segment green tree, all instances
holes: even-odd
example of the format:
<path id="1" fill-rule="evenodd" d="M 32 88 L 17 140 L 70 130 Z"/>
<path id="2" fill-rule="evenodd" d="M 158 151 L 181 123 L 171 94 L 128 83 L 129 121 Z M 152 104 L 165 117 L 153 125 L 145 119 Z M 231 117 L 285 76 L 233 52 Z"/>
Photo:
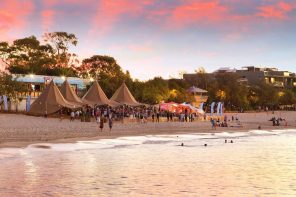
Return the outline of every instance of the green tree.
<path id="1" fill-rule="evenodd" d="M 108 56 L 94 55 L 93 57 L 87 58 L 83 60 L 81 65 L 77 69 L 79 76 L 86 78 L 93 78 L 99 81 L 107 96 L 111 97 L 114 92 L 121 84 L 121 83 L 125 81 L 128 87 L 132 87 L 132 80 L 128 71 L 124 73 L 121 68 L 113 57 Z"/>
<path id="2" fill-rule="evenodd" d="M 166 81 L 160 77 L 155 77 L 155 78 L 146 82 L 145 83 L 143 87 L 142 98 L 142 102 L 152 104 L 156 104 L 164 100 L 165 101 L 167 101 L 170 95 L 169 89 L 167 81 Z"/>
<path id="3" fill-rule="evenodd" d="M 296 95 L 293 91 L 289 89 L 285 89 L 283 92 L 279 93 L 279 104 L 284 105 L 291 105 L 296 104 Z"/>
<path id="4" fill-rule="evenodd" d="M 257 105 L 262 106 L 267 106 L 270 108 L 274 108 L 278 106 L 279 102 L 279 92 L 277 88 L 271 85 L 263 83 L 259 84 L 257 84 L 253 90 L 254 90 L 254 94 L 258 96 L 258 100 Z"/>
<path id="5" fill-rule="evenodd" d="M 56 62 L 57 63 L 52 66 L 55 68 L 64 68 L 59 70 L 60 75 L 71 76 L 75 76 L 76 74 L 76 69 L 78 66 L 79 62 L 77 54 L 69 52 L 69 48 L 72 44 L 72 46 L 76 46 L 78 44 L 78 40 L 75 34 L 64 32 L 49 32 L 51 33 L 46 33 L 43 35 L 44 41 L 50 45 L 53 49 L 54 54 L 54 58 Z"/>
<path id="6" fill-rule="evenodd" d="M 28 90 L 28 86 L 25 84 L 17 81 L 17 78 L 13 76 L 3 72 L 0 72 L 0 95 L 6 95 L 12 103 L 18 104 L 22 99 L 22 98 L 20 95 L 20 93 L 29 91 Z"/>
<path id="7" fill-rule="evenodd" d="M 12 73 L 21 74 L 30 74 L 28 73 L 41 74 L 44 69 L 55 63 L 52 57 L 53 53 L 53 49 L 48 45 L 41 45 L 37 38 L 33 36 L 24 38 L 15 40 L 12 45 L 8 45 L 8 43 L 2 42 L 0 51 L 2 59 L 8 65 L 7 69 Z"/>
<path id="8" fill-rule="evenodd" d="M 209 86 L 213 83 L 214 78 L 213 77 L 212 78 L 210 73 L 209 75 L 203 67 L 199 67 L 195 72 L 196 72 L 197 76 L 192 85 L 194 85 L 198 87 L 203 89 L 208 90 Z"/>
<path id="9" fill-rule="evenodd" d="M 178 102 L 176 103 L 190 102 L 194 101 L 194 97 L 187 91 L 189 89 L 190 85 L 185 80 L 177 79 L 170 79 L 169 78 L 168 83 L 170 94 L 168 101 Z"/>
<path id="10" fill-rule="evenodd" d="M 224 102 L 226 107 L 230 108 L 234 106 L 235 107 L 241 107 L 245 109 L 249 109 L 248 93 L 249 93 L 248 89 L 246 86 L 242 85 L 238 82 L 239 77 L 237 74 L 233 73 L 225 73 L 221 74 L 216 74 L 216 88 L 212 88 L 216 90 L 216 100 L 222 101 Z"/>

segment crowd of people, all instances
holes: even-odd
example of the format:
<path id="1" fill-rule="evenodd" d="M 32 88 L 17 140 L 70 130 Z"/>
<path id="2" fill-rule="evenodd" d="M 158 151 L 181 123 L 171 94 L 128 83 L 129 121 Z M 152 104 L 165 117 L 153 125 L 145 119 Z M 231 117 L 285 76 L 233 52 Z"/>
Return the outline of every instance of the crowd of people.
<path id="1" fill-rule="evenodd" d="M 282 124 L 280 123 L 284 121 L 285 122 L 285 126 L 287 126 L 287 124 L 286 120 L 280 117 L 276 118 L 277 117 L 273 117 L 269 120 L 272 121 L 273 126 L 279 126 Z"/>
<path id="2" fill-rule="evenodd" d="M 100 129 L 103 130 L 104 124 L 108 122 L 109 128 L 111 130 L 113 125 L 113 121 L 119 121 L 124 119 L 122 118 L 128 118 L 136 121 L 140 123 L 147 123 L 148 121 L 155 122 L 164 122 L 162 121 L 171 122 L 193 122 L 198 116 L 198 114 L 194 113 L 187 109 L 184 110 L 180 113 L 176 113 L 167 111 L 154 107 L 145 107 L 147 106 L 139 107 L 133 107 L 123 106 L 114 108 L 107 106 L 102 106 L 93 108 L 86 106 L 82 108 L 77 110 L 61 109 L 59 113 L 60 117 L 62 121 L 64 116 L 69 116 L 71 121 L 75 121 L 77 118 L 83 122 L 89 122 L 93 119 L 100 125 Z"/>

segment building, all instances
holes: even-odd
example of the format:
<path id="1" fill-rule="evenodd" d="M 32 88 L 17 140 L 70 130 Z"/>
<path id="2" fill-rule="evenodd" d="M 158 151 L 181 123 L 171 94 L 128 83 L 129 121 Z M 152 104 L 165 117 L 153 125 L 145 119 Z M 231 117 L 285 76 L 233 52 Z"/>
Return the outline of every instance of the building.
<path id="1" fill-rule="evenodd" d="M 214 78 L 218 74 L 230 73 L 237 74 L 240 78 L 238 81 L 239 83 L 244 84 L 253 85 L 263 83 L 269 84 L 279 88 L 290 87 L 296 87 L 296 74 L 288 71 L 280 71 L 276 68 L 264 68 L 252 66 L 247 66 L 249 67 L 243 67 L 243 68 L 239 70 L 227 68 L 221 68 L 217 70 L 212 73 L 204 73 L 210 78 Z M 198 80 L 199 74 L 195 73 L 193 74 L 185 74 L 183 75 L 183 79 L 189 82 L 193 83 Z"/>
<path id="2" fill-rule="evenodd" d="M 296 74 L 288 71 L 280 71 L 276 68 L 263 68 L 251 66 L 248 67 L 244 67 L 242 70 L 237 70 L 236 72 L 242 79 L 246 79 L 247 80 L 249 84 L 256 84 L 264 82 L 268 84 L 272 85 L 276 87 L 296 87 Z"/>
<path id="3" fill-rule="evenodd" d="M 208 94 L 208 91 L 198 88 L 194 86 L 193 86 L 188 89 L 188 92 L 193 95 L 194 99 L 194 101 L 190 104 L 193 106 L 198 108 L 199 107 L 201 103 L 203 103 L 207 102 L 208 97 L 207 92 Z"/>
<path id="4" fill-rule="evenodd" d="M 18 81 L 27 84 L 28 86 L 29 91 L 27 92 L 20 92 L 19 95 L 20 100 L 21 100 L 17 107 L 19 111 L 25 110 L 26 106 L 26 99 L 30 94 L 31 98 L 30 103 L 32 103 L 37 99 L 44 89 L 46 85 L 50 83 L 53 80 L 56 85 L 59 86 L 67 79 L 67 80 L 77 95 L 82 96 L 87 88 L 93 80 L 91 79 L 84 79 L 76 77 L 70 77 L 56 76 L 34 75 L 21 75 L 13 74 L 12 76 Z M 12 110 L 16 109 L 16 106 L 12 105 L 10 105 L 10 110 Z"/>

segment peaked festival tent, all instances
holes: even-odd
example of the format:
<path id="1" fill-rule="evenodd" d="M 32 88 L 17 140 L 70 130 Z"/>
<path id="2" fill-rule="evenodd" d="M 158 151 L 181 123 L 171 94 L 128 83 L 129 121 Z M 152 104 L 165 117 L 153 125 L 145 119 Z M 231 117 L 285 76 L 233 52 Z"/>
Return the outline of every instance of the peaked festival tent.
<path id="1" fill-rule="evenodd" d="M 89 89 L 85 95 L 83 96 L 82 101 L 86 103 L 89 103 L 94 106 L 97 105 L 104 105 L 115 106 L 119 105 L 117 102 L 109 100 L 102 89 L 97 81 L 95 81 L 91 87 Z"/>
<path id="2" fill-rule="evenodd" d="M 61 92 L 64 98 L 71 103 L 77 105 L 77 106 L 81 106 L 83 105 L 83 101 L 78 97 L 71 87 L 68 81 L 66 80 L 65 80 L 60 89 Z"/>
<path id="3" fill-rule="evenodd" d="M 135 100 L 135 99 L 129 90 L 125 83 L 123 83 L 115 92 L 111 98 L 110 100 L 115 101 L 121 104 L 121 105 L 138 106 L 143 105 Z"/>
<path id="4" fill-rule="evenodd" d="M 43 115 L 50 114 L 54 113 L 58 111 L 63 107 L 74 109 L 78 107 L 64 99 L 63 95 L 61 93 L 58 88 L 54 83 L 52 80 L 49 85 L 45 88 L 41 95 L 33 102 L 30 108 L 29 114 L 34 115 Z"/>

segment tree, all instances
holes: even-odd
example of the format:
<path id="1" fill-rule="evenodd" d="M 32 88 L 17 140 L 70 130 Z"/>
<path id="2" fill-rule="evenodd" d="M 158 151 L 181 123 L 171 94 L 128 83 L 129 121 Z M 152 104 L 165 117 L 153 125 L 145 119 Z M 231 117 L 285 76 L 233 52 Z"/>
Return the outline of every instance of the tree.
<path id="1" fill-rule="evenodd" d="M 44 39 L 44 41 L 49 43 L 54 48 L 57 53 L 58 56 L 64 54 L 68 53 L 69 46 L 72 45 L 76 46 L 78 42 L 78 40 L 75 34 L 64 32 L 49 32 L 51 33 L 46 33 L 43 35 Z"/>
<path id="2" fill-rule="evenodd" d="M 51 33 L 46 33 L 43 35 L 44 41 L 50 45 L 53 49 L 54 54 L 54 58 L 56 62 L 57 63 L 52 66 L 55 68 L 59 67 L 66 68 L 61 70 L 61 74 L 67 76 L 74 76 L 76 75 L 75 71 L 79 63 L 77 54 L 69 52 L 69 48 L 71 45 L 76 46 L 78 42 L 78 40 L 75 34 L 64 32 L 49 32 Z"/>
<path id="3" fill-rule="evenodd" d="M 169 89 L 167 81 L 166 81 L 160 77 L 155 77 L 154 79 L 146 81 L 144 85 L 142 95 L 142 102 L 151 104 L 155 104 L 159 103 L 164 100 L 165 101 L 167 101 L 169 97 Z"/>
<path id="4" fill-rule="evenodd" d="M 185 80 L 175 79 L 170 79 L 169 78 L 168 83 L 170 94 L 168 100 L 171 101 L 179 103 L 188 102 L 193 102 L 194 100 L 194 99 L 193 95 L 190 94 L 186 91 L 189 89 L 190 85 Z"/>
<path id="5" fill-rule="evenodd" d="M 29 91 L 28 90 L 28 86 L 25 84 L 17 81 L 17 78 L 14 78 L 13 76 L 3 72 L 0 72 L 0 95 L 6 95 L 12 103 L 18 104 L 19 101 L 21 101 L 22 97 L 19 96 L 20 93 Z"/>
<path id="6" fill-rule="evenodd" d="M 8 65 L 7 69 L 12 73 L 19 74 L 27 74 L 31 73 L 38 74 L 42 73 L 45 68 L 54 63 L 54 59 L 53 61 L 52 54 L 53 51 L 50 45 L 41 45 L 37 38 L 33 36 L 15 40 L 12 45 L 8 45 L 8 43 L 2 43 L 1 46 L 2 46 L 0 50 L 2 59 Z"/>
<path id="7" fill-rule="evenodd" d="M 7 65 L 7 70 L 12 73 L 17 74 L 31 74 L 29 73 L 44 75 L 53 75 L 76 76 L 76 65 L 78 64 L 77 55 L 73 53 L 69 53 L 68 50 L 69 45 L 71 44 L 75 46 L 77 43 L 77 39 L 74 34 L 69 34 L 65 32 L 54 32 L 45 34 L 45 39 L 48 44 L 40 44 L 40 41 L 34 36 L 27 37 L 20 39 L 14 40 L 10 46 L 7 42 L 0 42 L 0 57 L 3 62 Z"/>
<path id="8" fill-rule="evenodd" d="M 285 89 L 282 93 L 281 95 L 279 92 L 279 104 L 284 105 L 291 105 L 296 104 L 296 95 L 293 91 L 289 89 Z"/>
<path id="9" fill-rule="evenodd" d="M 10 48 L 8 42 L 0 42 L 0 57 L 1 61 L 5 63 L 7 65 L 5 66 L 10 66 L 8 58 L 10 53 Z"/>
<path id="10" fill-rule="evenodd" d="M 80 76 L 86 78 L 93 78 L 99 81 L 107 96 L 111 97 L 114 92 L 121 84 L 121 83 L 125 81 L 128 87 L 132 87 L 132 80 L 128 71 L 125 73 L 123 72 L 121 67 L 119 66 L 114 58 L 109 56 L 94 55 L 93 57 L 87 58 L 83 60 L 81 66 L 77 68 L 78 74 Z"/>
<path id="11" fill-rule="evenodd" d="M 249 92 L 247 87 L 243 85 L 241 85 L 238 81 L 239 77 L 237 74 L 233 73 L 225 73 L 221 74 L 216 74 L 216 87 L 215 92 L 216 96 L 216 100 L 222 101 L 224 102 L 226 107 L 231 108 L 234 106 L 237 107 L 242 108 L 240 107 L 247 109 L 249 106 L 248 98 L 248 94 Z"/>
<path id="12" fill-rule="evenodd" d="M 258 100 L 257 105 L 262 106 L 268 106 L 269 108 L 273 108 L 277 106 L 279 103 L 279 96 L 278 91 L 274 86 L 267 84 L 263 83 L 259 83 L 261 84 L 258 84 L 254 87 L 252 88 L 254 92 L 254 94 L 258 96 Z"/>
<path id="13" fill-rule="evenodd" d="M 193 83 L 192 85 L 194 85 L 198 87 L 203 89 L 208 90 L 210 84 L 213 83 L 213 76 L 212 78 L 210 73 L 209 75 L 203 67 L 200 67 L 196 70 L 195 71 L 197 75 L 196 79 Z"/>

